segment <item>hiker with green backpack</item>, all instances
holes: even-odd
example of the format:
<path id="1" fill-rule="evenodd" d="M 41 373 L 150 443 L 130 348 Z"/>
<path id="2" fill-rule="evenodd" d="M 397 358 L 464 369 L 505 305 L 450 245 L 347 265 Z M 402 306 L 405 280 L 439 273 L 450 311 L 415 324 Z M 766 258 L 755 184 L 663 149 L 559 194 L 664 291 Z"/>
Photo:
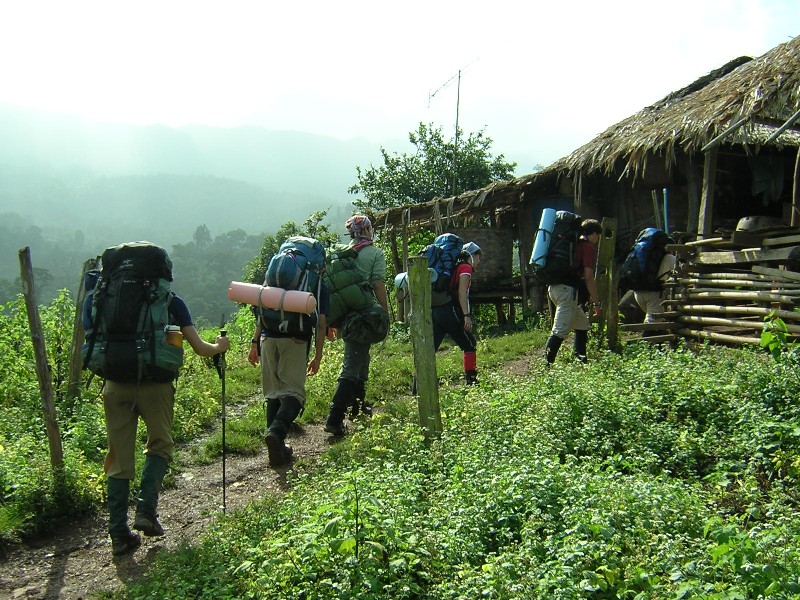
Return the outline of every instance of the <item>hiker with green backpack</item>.
<path id="1" fill-rule="evenodd" d="M 335 437 L 340 437 L 345 433 L 344 420 L 348 408 L 352 408 L 354 415 L 359 410 L 370 415 L 371 409 L 366 400 L 366 384 L 369 373 L 371 341 L 364 337 L 370 327 L 356 327 L 362 323 L 377 323 L 384 337 L 388 328 L 388 299 L 385 285 L 386 269 L 386 260 L 383 251 L 373 245 L 373 229 L 370 219 L 364 215 L 354 215 L 346 221 L 345 226 L 351 238 L 348 246 L 358 252 L 354 267 L 365 280 L 376 301 L 371 309 L 365 312 L 352 311 L 343 321 L 340 333 L 344 342 L 344 357 L 337 384 L 325 425 L 324 430 Z M 332 321 L 331 326 L 339 325 Z"/>
<path id="2" fill-rule="evenodd" d="M 81 351 L 85 368 L 105 379 L 102 390 L 108 449 L 104 464 L 107 481 L 108 528 L 114 557 L 130 553 L 141 545 L 141 537 L 129 529 L 128 520 L 130 482 L 135 476 L 135 450 L 139 417 L 146 424 L 147 436 L 144 451 L 146 456 L 142 474 L 133 528 L 146 536 L 163 536 L 164 532 L 156 513 L 160 487 L 173 457 L 174 441 L 171 433 L 174 413 L 175 381 L 183 361 L 183 340 L 187 341 L 196 354 L 207 357 L 229 350 L 229 339 L 218 335 L 214 343 L 208 343 L 199 336 L 185 302 L 171 291 L 172 263 L 164 249 L 148 242 L 130 242 L 106 249 L 101 257 L 102 269 L 87 299 L 84 314 L 86 341 Z"/>

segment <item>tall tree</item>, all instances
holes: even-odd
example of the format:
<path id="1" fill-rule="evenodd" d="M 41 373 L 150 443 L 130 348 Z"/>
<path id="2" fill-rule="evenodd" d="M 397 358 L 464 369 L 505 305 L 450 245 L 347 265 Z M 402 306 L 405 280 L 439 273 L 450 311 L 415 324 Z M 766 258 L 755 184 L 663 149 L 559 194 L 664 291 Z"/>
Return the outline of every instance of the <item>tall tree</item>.
<path id="1" fill-rule="evenodd" d="M 363 195 L 362 199 L 355 200 L 353 204 L 361 209 L 381 210 L 395 206 L 425 202 L 437 197 L 448 197 L 465 191 L 477 189 L 493 182 L 512 178 L 516 163 L 506 162 L 503 154 L 493 157 L 490 151 L 493 140 L 484 134 L 484 130 L 470 133 L 466 138 L 460 128 L 452 140 L 445 140 L 441 129 L 420 122 L 418 129 L 409 133 L 409 141 L 417 150 L 412 154 L 390 153 L 381 147 L 383 165 L 378 167 L 371 165 L 366 170 L 356 166 L 358 182 L 348 189 L 349 193 Z"/>

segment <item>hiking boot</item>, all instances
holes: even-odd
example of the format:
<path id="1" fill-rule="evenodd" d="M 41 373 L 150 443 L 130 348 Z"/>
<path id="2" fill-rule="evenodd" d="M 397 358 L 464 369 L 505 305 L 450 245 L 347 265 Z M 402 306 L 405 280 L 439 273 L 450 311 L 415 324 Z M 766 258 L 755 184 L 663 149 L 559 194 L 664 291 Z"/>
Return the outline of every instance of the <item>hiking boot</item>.
<path id="1" fill-rule="evenodd" d="M 164 535 L 165 533 L 155 514 L 150 515 L 143 513 L 137 513 L 135 517 L 133 528 L 136 530 L 141 531 L 146 537 L 159 537 Z"/>
<path id="2" fill-rule="evenodd" d="M 140 535 L 130 532 L 125 537 L 116 537 L 111 539 L 112 549 L 112 555 L 119 556 L 135 551 L 141 544 L 141 540 Z"/>
<path id="3" fill-rule="evenodd" d="M 466 370 L 465 373 L 465 384 L 468 386 L 477 385 L 478 383 L 477 374 L 477 370 Z"/>
<path id="4" fill-rule="evenodd" d="M 335 437 L 341 437 L 345 435 L 346 431 L 343 421 L 336 422 L 328 420 L 324 427 L 324 431 L 330 434 Z"/>
<path id="5" fill-rule="evenodd" d="M 270 465 L 274 467 L 287 465 L 291 460 L 293 452 L 291 447 L 285 445 L 285 443 L 277 436 L 271 433 L 266 436 L 266 441 Z"/>

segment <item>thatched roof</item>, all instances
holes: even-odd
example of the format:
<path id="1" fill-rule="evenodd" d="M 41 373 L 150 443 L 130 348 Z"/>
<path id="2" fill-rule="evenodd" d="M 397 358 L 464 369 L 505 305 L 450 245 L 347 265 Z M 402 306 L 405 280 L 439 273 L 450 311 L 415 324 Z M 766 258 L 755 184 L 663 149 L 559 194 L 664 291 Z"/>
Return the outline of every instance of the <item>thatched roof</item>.
<path id="1" fill-rule="evenodd" d="M 648 158 L 660 155 L 668 166 L 674 162 L 677 147 L 687 154 L 699 152 L 709 142 L 732 125 L 744 122 L 725 142 L 761 146 L 776 129 L 794 115 L 800 106 L 800 35 L 756 59 L 738 58 L 682 89 L 614 125 L 586 144 L 550 166 L 547 170 L 588 173 L 595 172 L 639 175 L 645 171 Z M 771 142 L 777 145 L 799 146 L 800 136 L 791 130 Z"/>
<path id="2" fill-rule="evenodd" d="M 525 192 L 539 188 L 547 181 L 564 176 L 576 179 L 578 175 L 600 173 L 621 178 L 632 175 L 639 176 L 645 172 L 648 161 L 660 156 L 668 168 L 675 162 L 678 148 L 686 154 L 700 153 L 703 147 L 733 125 L 739 126 L 722 143 L 754 146 L 757 151 L 781 125 L 797 113 L 800 106 L 800 35 L 755 59 L 744 57 L 735 59 L 648 107 L 612 126 L 589 142 L 540 172 L 503 182 L 494 183 L 479 190 L 466 192 L 454 197 L 385 210 L 375 215 L 376 228 L 412 222 L 416 225 L 434 223 L 447 216 L 462 217 L 496 208 L 510 208 L 523 201 Z M 800 146 L 799 121 L 769 144 L 777 146 Z"/>

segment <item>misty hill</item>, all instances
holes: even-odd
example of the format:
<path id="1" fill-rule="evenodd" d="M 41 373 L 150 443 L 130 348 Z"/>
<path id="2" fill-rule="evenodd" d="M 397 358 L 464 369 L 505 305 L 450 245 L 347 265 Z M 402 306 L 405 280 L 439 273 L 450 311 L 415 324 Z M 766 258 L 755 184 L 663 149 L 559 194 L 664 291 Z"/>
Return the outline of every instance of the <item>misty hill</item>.
<path id="1" fill-rule="evenodd" d="M 356 167 L 380 161 L 379 147 L 362 139 L 343 141 L 312 134 L 247 127 L 224 129 L 197 126 L 178 128 L 91 123 L 78 118 L 34 112 L 0 104 L 0 291 L 9 289 L 9 283 L 18 277 L 18 249 L 30 244 L 35 267 L 45 269 L 53 276 L 48 293 L 65 283 L 72 288 L 84 259 L 100 254 L 104 247 L 126 240 L 148 239 L 170 249 L 173 245 L 189 242 L 198 226 L 205 225 L 216 236 L 236 230 L 259 236 L 275 232 L 286 220 L 301 222 L 315 210 L 329 210 L 330 222 L 341 223 L 350 213 L 353 198 L 346 189 L 356 181 Z"/>

